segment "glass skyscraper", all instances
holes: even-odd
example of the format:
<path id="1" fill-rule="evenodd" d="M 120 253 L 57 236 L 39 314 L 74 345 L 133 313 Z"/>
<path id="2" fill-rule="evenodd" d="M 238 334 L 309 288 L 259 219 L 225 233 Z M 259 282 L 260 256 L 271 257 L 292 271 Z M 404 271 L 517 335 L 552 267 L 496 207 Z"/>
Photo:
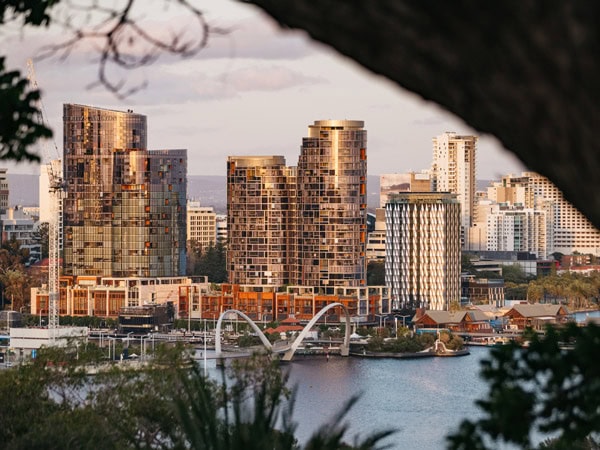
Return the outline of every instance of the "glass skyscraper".
<path id="1" fill-rule="evenodd" d="M 366 132 L 363 121 L 323 120 L 310 125 L 308 136 L 304 138 L 297 167 L 286 167 L 283 156 L 231 156 L 228 160 L 228 223 L 229 229 L 228 258 L 229 282 L 237 284 L 282 285 L 287 284 L 313 286 L 324 292 L 339 287 L 355 287 L 366 286 Z"/>
<path id="2" fill-rule="evenodd" d="M 346 286 L 357 287 L 366 285 L 366 191 L 367 159 L 366 155 L 367 135 L 363 121 L 343 120 L 320 120 L 309 126 L 308 137 L 304 137 L 298 164 L 297 185 L 297 204 L 298 213 L 296 282 L 301 285 L 325 287 Z"/>
<path id="3" fill-rule="evenodd" d="M 65 193 L 63 201 L 63 229 L 64 235 L 63 274 L 114 277 L 167 277 L 185 274 L 185 226 L 187 150 L 147 150 L 147 124 L 145 116 L 134 113 L 102 109 L 83 105 L 65 104 L 63 108 L 64 140 L 64 167 Z"/>

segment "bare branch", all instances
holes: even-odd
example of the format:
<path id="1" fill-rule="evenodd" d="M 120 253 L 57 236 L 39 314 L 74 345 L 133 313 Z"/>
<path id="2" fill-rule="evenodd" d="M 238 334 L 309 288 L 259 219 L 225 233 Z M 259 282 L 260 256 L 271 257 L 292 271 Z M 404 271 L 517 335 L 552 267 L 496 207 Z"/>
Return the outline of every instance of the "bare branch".
<path id="1" fill-rule="evenodd" d="M 117 78 L 110 72 L 111 66 L 129 70 L 150 65 L 163 54 L 175 55 L 185 58 L 193 57 L 206 47 L 211 35 L 226 34 L 226 30 L 210 27 L 202 11 L 193 6 L 188 0 L 165 0 L 178 7 L 192 19 L 193 30 L 185 29 L 178 31 L 171 30 L 167 35 L 160 31 L 153 33 L 151 29 L 142 25 L 143 17 L 134 16 L 136 0 L 129 0 L 119 8 L 112 8 L 100 5 L 99 1 L 93 0 L 86 3 L 67 0 L 62 12 L 51 18 L 53 22 L 63 27 L 68 36 L 62 42 L 41 47 L 37 59 L 45 59 L 56 56 L 63 60 L 69 56 L 80 45 L 89 45 L 98 55 L 98 79 L 88 85 L 88 89 L 101 85 L 119 98 L 124 98 L 146 87 L 147 80 L 133 86 L 128 86 L 125 78 Z M 82 14 L 85 18 L 81 24 Z"/>

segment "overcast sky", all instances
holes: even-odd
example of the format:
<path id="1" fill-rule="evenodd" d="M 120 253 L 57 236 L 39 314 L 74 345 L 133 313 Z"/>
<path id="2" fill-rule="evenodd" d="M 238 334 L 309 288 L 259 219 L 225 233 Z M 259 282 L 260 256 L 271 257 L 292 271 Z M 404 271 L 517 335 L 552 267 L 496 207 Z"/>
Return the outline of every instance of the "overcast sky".
<path id="1" fill-rule="evenodd" d="M 122 101 L 101 87 L 87 88 L 97 78 L 96 54 L 82 48 L 77 49 L 65 60 L 35 60 L 36 79 L 41 90 L 48 123 L 55 131 L 57 149 L 62 150 L 62 103 L 76 103 L 121 110 L 131 109 L 148 116 L 149 149 L 184 148 L 188 149 L 188 174 L 193 175 L 224 175 L 227 155 L 272 154 L 285 156 L 288 165 L 296 165 L 302 139 L 307 133 L 307 126 L 320 119 L 344 119 L 363 120 L 368 131 L 368 171 L 370 175 L 422 170 L 430 167 L 432 152 L 431 138 L 447 130 L 467 134 L 478 134 L 456 117 L 375 75 L 324 46 L 313 42 L 301 32 L 282 31 L 256 8 L 225 0 L 211 0 L 198 3 L 211 25 L 228 29 L 229 33 L 210 37 L 208 47 L 191 60 L 164 56 L 150 66 L 126 75 L 129 82 L 147 81 L 147 88 Z M 494 138 L 480 135 L 477 158 L 478 179 L 495 179 L 506 173 L 517 173 L 524 169 L 512 155 L 503 150 Z M 8 52 L 8 67 L 26 72 L 26 59 L 35 56 L 42 44 L 61 37 L 55 28 L 41 35 L 13 33 L 0 36 L 4 41 L 3 50 Z M 157 6 L 163 1 L 139 0 L 144 6 L 144 22 L 148 29 L 183 28 L 186 22 L 175 12 L 162 10 Z M 11 173 L 39 173 L 36 165 L 6 165 Z M 55 155 L 52 142 L 48 147 L 50 155 Z"/>

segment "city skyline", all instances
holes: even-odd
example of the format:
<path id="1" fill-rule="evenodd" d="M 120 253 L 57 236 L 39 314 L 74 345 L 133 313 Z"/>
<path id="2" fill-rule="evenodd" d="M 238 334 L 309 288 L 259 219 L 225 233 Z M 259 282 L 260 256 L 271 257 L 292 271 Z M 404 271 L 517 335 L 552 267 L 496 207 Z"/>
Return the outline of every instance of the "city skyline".
<path id="1" fill-rule="evenodd" d="M 304 124 L 316 120 L 338 118 L 363 121 L 370 132 L 370 153 L 369 174 L 417 171 L 429 168 L 431 137 L 449 130 L 462 134 L 479 134 L 451 115 L 359 67 L 354 63 L 311 41 L 301 32 L 280 32 L 273 23 L 253 7 L 230 2 L 221 2 L 217 5 L 199 6 L 206 11 L 209 23 L 232 30 L 228 35 L 215 37 L 196 59 L 160 58 L 153 66 L 126 74 L 129 81 L 147 80 L 149 86 L 124 102 L 100 88 L 87 90 L 86 86 L 95 81 L 97 66 L 90 62 L 92 55 L 79 48 L 63 62 L 47 60 L 35 61 L 38 84 L 42 90 L 47 122 L 55 130 L 55 142 L 62 142 L 61 115 L 63 103 L 93 104 L 103 108 L 123 110 L 129 109 L 152 118 L 149 148 L 189 148 L 189 175 L 224 173 L 227 155 L 280 154 L 292 161 L 299 149 L 297 137 L 304 132 Z M 478 179 L 496 179 L 505 173 L 522 171 L 523 167 L 491 138 L 480 135 L 478 161 Z M 25 72 L 26 62 L 42 44 L 58 32 L 52 28 L 44 33 L 9 37 L 8 66 Z M 8 173 L 39 173 L 38 165 L 10 164 Z M 157 17 L 150 7 L 148 17 Z M 65 71 L 70 75 L 65 83 Z"/>

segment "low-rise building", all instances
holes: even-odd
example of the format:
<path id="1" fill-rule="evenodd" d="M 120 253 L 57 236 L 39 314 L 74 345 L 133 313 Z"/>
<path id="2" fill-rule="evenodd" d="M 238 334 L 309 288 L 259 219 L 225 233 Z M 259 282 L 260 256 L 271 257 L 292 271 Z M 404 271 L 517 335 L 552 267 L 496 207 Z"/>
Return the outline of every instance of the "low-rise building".
<path id="1" fill-rule="evenodd" d="M 216 320 L 224 311 L 235 309 L 243 312 L 253 320 L 262 322 L 279 321 L 291 316 L 303 321 L 309 321 L 323 308 L 333 303 L 342 303 L 355 322 L 366 322 L 372 320 L 375 314 L 390 314 L 391 308 L 388 288 L 383 286 L 357 287 L 339 287 L 323 288 L 304 286 L 241 285 L 235 284 L 212 285 L 205 279 L 198 283 L 187 277 L 159 278 L 139 278 L 83 277 L 60 277 L 59 314 L 73 316 L 95 316 L 116 318 L 124 308 L 142 307 L 149 304 L 165 305 L 172 304 L 175 319 L 207 319 Z M 48 286 L 32 289 L 31 315 L 48 314 Z M 327 321 L 338 323 L 346 316 L 342 307 L 331 309 L 327 315 Z"/>
<path id="2" fill-rule="evenodd" d="M 566 323 L 569 318 L 570 314 L 569 310 L 563 305 L 547 304 L 535 303 L 537 304 L 515 304 L 505 315 L 508 319 L 511 328 L 521 330 L 528 327 L 538 330 L 543 329 L 546 324 L 561 324 Z"/>
<path id="3" fill-rule="evenodd" d="M 447 329 L 454 332 L 467 332 L 492 333 L 493 329 L 490 323 L 489 317 L 481 311 L 477 310 L 461 311 L 449 311 L 427 310 L 425 311 L 419 311 L 412 320 L 415 330 L 432 328 L 435 329 Z"/>
<path id="4" fill-rule="evenodd" d="M 476 305 L 492 305 L 498 308 L 504 306 L 504 295 L 505 291 L 504 280 L 500 278 L 496 279 L 492 278 L 476 278 L 472 275 L 461 275 L 461 303 L 466 303 Z"/>
<path id="5" fill-rule="evenodd" d="M 2 243 L 14 240 L 18 243 L 20 248 L 29 250 L 29 263 L 33 263 L 41 259 L 41 243 L 37 236 L 38 227 L 32 216 L 25 214 L 21 209 L 8 208 L 5 214 L 0 215 L 1 233 L 0 240 Z"/>

